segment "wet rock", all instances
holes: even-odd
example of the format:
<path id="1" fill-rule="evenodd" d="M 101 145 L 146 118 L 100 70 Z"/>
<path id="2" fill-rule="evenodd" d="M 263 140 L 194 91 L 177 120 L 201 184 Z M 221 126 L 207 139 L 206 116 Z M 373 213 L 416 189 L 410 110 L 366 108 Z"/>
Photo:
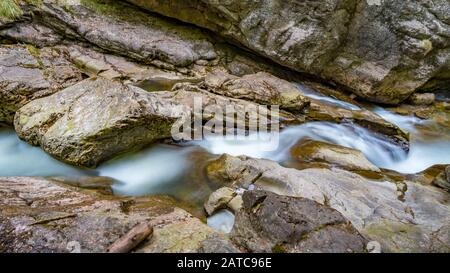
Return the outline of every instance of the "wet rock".
<path id="1" fill-rule="evenodd" d="M 411 104 L 416 105 L 429 105 L 434 103 L 435 99 L 435 94 L 431 93 L 415 93 L 410 96 L 408 100 Z"/>
<path id="2" fill-rule="evenodd" d="M 0 122 L 12 124 L 15 112 L 22 106 L 32 100 L 52 94 L 77 82 L 82 80 L 82 73 L 65 58 L 65 48 L 58 47 L 38 49 L 31 46 L 13 45 L 0 45 Z"/>
<path id="3" fill-rule="evenodd" d="M 127 0 L 152 11 L 209 29 L 231 39 L 236 40 L 248 48 L 281 64 L 299 71 L 317 75 L 345 86 L 361 97 L 380 103 L 398 103 L 406 99 L 417 89 L 436 76 L 441 86 L 449 79 L 444 72 L 450 57 L 448 34 L 450 30 L 448 25 L 449 1 L 441 0 L 431 5 L 422 1 L 394 1 L 330 0 L 325 3 L 289 1 L 262 1 L 258 2 L 237 0 L 222 2 L 213 0 L 171 1 Z"/>
<path id="4" fill-rule="evenodd" d="M 102 195 L 92 191 L 80 190 L 76 188 L 52 182 L 43 178 L 8 178 L 2 177 L 0 181 L 0 252 L 17 252 L 22 253 L 35 252 L 105 252 L 110 245 L 125 234 L 139 223 L 150 223 L 154 228 L 154 236 L 137 247 L 136 252 L 197 252 L 208 242 L 203 243 L 206 239 L 216 237 L 233 246 L 223 235 L 214 231 L 184 210 L 178 207 L 177 203 L 172 198 L 161 196 L 130 198 L 115 197 Z"/>
<path id="5" fill-rule="evenodd" d="M 206 87 L 212 92 L 229 97 L 243 99 L 256 102 L 265 105 L 279 105 L 281 108 L 295 112 L 301 112 L 305 107 L 309 105 L 309 100 L 300 93 L 294 85 L 286 81 L 264 72 L 246 75 L 240 78 L 220 71 L 217 71 L 206 76 L 205 83 Z"/>
<path id="6" fill-rule="evenodd" d="M 235 191 L 233 189 L 226 187 L 222 187 L 211 194 L 208 199 L 205 203 L 204 207 L 208 215 L 211 215 L 216 211 L 220 209 L 226 208 L 228 204 L 236 195 Z"/>
<path id="7" fill-rule="evenodd" d="M 237 213 L 242 208 L 243 204 L 243 200 L 241 195 L 237 195 L 226 205 L 235 213 Z"/>
<path id="8" fill-rule="evenodd" d="M 233 177 L 235 182 L 226 181 L 229 185 L 246 188 L 249 180 L 256 188 L 273 192 L 279 194 L 306 198 L 328 206 L 340 212 L 366 239 L 380 242 L 383 252 L 449 252 L 450 212 L 449 202 L 450 198 L 448 193 L 435 187 L 423 185 L 409 180 L 393 181 L 374 181 L 348 171 L 337 169 L 312 168 L 301 170 L 285 168 L 273 161 L 243 157 L 235 157 L 227 156 L 228 160 L 217 160 L 216 165 L 232 160 L 237 172 L 228 169 L 227 178 Z M 217 165 L 215 169 L 220 169 Z"/>
<path id="9" fill-rule="evenodd" d="M 237 213 L 235 224 L 230 237 L 237 243 L 252 252 L 299 252 L 303 253 L 312 252 L 364 252 L 366 241 L 351 224 L 340 213 L 335 210 L 311 200 L 303 198 L 283 196 L 264 191 L 246 191 L 243 196 L 244 204 L 242 210 Z"/>
<path id="10" fill-rule="evenodd" d="M 200 251 L 202 253 L 241 253 L 242 251 L 230 242 L 230 241 L 219 236 L 209 236 L 207 239 L 202 242 L 202 245 Z"/>
<path id="11" fill-rule="evenodd" d="M 79 177 L 48 177 L 49 180 L 79 188 L 93 190 L 100 192 L 103 194 L 113 194 L 112 186 L 114 182 L 113 179 L 107 177 L 85 176 Z"/>
<path id="12" fill-rule="evenodd" d="M 140 148 L 159 139 L 170 137 L 171 125 L 184 114 L 184 107 L 156 93 L 150 93 L 136 87 L 105 79 L 99 78 L 97 79 L 88 79 L 48 97 L 33 101 L 20 109 L 15 116 L 15 128 L 20 138 L 34 145 L 39 145 L 49 154 L 65 162 L 76 165 L 92 167 L 121 153 Z"/>
<path id="13" fill-rule="evenodd" d="M 367 171 L 380 172 L 380 169 L 374 165 L 365 157 L 363 153 L 357 150 L 323 142 L 308 140 L 308 141 L 295 145 L 291 150 L 292 156 L 297 160 L 304 163 L 313 162 L 323 162 L 349 170 L 358 171 Z"/>

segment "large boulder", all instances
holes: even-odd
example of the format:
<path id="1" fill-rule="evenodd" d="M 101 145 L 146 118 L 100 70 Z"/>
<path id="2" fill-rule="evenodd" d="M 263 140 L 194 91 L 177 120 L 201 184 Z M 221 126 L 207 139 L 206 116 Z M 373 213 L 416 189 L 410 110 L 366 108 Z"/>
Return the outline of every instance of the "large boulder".
<path id="1" fill-rule="evenodd" d="M 361 97 L 377 102 L 386 103 L 398 103 L 408 98 L 410 94 L 430 80 L 437 81 L 434 85 L 444 84 L 448 79 L 448 73 L 443 73 L 450 62 L 449 38 L 450 3 L 445 0 L 434 1 L 431 5 L 428 1 L 362 0 L 328 0 L 324 2 L 271 0 L 257 1 L 244 0 L 218 1 L 214 0 L 166 1 L 142 0 L 127 0 L 149 10 L 212 30 L 281 64 L 301 72 L 306 72 L 335 82 L 346 87 Z"/>
<path id="2" fill-rule="evenodd" d="M 300 170 L 286 168 L 273 161 L 243 157 L 225 156 L 213 162 L 214 168 L 207 168 L 208 172 L 220 171 L 220 175 L 208 174 L 218 180 L 224 176 L 223 182 L 230 186 L 247 188 L 252 184 L 255 188 L 269 191 L 279 194 L 306 198 L 328 206 L 340 212 L 368 241 L 378 241 L 381 245 L 383 252 L 450 252 L 450 238 L 450 209 L 448 192 L 440 189 L 406 180 L 400 181 L 376 181 L 368 179 L 354 173 L 336 168 L 332 170 L 324 168 L 311 168 Z"/>
<path id="3" fill-rule="evenodd" d="M 246 191 L 243 196 L 243 208 L 237 214 L 231 237 L 236 242 L 253 252 L 298 252 L 302 253 L 315 252 L 339 253 L 350 252 L 364 252 L 366 244 L 365 240 L 352 225 L 348 220 L 335 210 L 311 200 L 303 198 L 283 196 L 264 191 Z"/>
<path id="4" fill-rule="evenodd" d="M 22 106 L 34 99 L 46 96 L 54 93 L 77 82 L 82 80 L 82 75 L 80 71 L 67 60 L 65 48 L 61 47 L 53 47 L 38 49 L 31 46 L 13 45 L 0 45 L 0 122 L 12 124 L 15 112 Z"/>
<path id="5" fill-rule="evenodd" d="M 15 116 L 15 129 L 20 138 L 34 145 L 38 145 L 54 157 L 71 164 L 92 167 L 118 154 L 143 147 L 159 139 L 170 137 L 172 124 L 184 115 L 184 108 L 175 102 L 156 93 L 150 93 L 138 88 L 102 78 L 88 79 L 48 97 L 35 100 L 21 108 Z"/>
<path id="6" fill-rule="evenodd" d="M 213 230 L 182 208 L 185 206 L 166 196 L 158 196 L 126 198 L 100 194 L 94 190 L 81 189 L 58 183 L 43 178 L 5 177 L 0 179 L 0 252 L 28 253 L 53 252 L 106 252 L 108 247 L 138 224 L 147 223 L 153 227 L 153 235 L 145 240 L 133 251 L 138 252 L 182 252 L 226 251 L 238 252 L 236 248 L 224 235 Z M 220 239 L 224 247 L 217 249 L 217 243 Z"/>

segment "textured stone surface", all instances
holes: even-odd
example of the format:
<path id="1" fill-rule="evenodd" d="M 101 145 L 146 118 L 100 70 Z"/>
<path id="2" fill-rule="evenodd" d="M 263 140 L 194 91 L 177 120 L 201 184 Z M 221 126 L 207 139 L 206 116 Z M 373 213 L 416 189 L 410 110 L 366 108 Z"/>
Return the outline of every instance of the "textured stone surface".
<path id="1" fill-rule="evenodd" d="M 212 163 L 215 167 L 208 170 L 223 172 L 224 168 L 218 166 L 236 166 L 232 168 L 226 168 L 227 174 L 223 182 L 232 183 L 233 186 L 247 188 L 249 181 L 257 188 L 283 195 L 296 196 L 306 198 L 328 206 L 340 212 L 366 239 L 377 241 L 381 244 L 383 252 L 449 252 L 450 240 L 449 236 L 450 228 L 449 222 L 450 216 L 449 193 L 432 186 L 427 186 L 406 180 L 394 182 L 386 181 L 373 181 L 348 171 L 337 169 L 332 170 L 313 168 L 301 170 L 285 168 L 273 161 L 238 157 L 225 156 Z M 224 175 L 214 175 L 217 180 Z"/>
<path id="2" fill-rule="evenodd" d="M 69 62 L 65 56 L 65 49 L 62 47 L 58 47 L 38 49 L 31 46 L 11 45 L 0 45 L 0 122 L 12 124 L 15 112 L 22 106 L 34 99 L 46 96 L 56 92 L 63 88 L 82 80 L 82 74 L 76 67 Z"/>
<path id="3" fill-rule="evenodd" d="M 434 85 L 445 84 L 449 75 L 444 72 L 450 61 L 450 29 L 449 24 L 450 4 L 447 0 L 432 1 L 397 1 L 393 0 L 379 1 L 352 0 L 301 1 L 267 0 L 263 1 L 237 0 L 223 2 L 213 0 L 169 1 L 147 0 L 127 0 L 147 9 L 210 29 L 232 39 L 257 52 L 279 63 L 299 71 L 321 76 L 345 86 L 361 97 L 377 102 L 390 103 L 397 103 L 406 99 L 413 92 L 431 79 L 439 79 Z"/>
<path id="4" fill-rule="evenodd" d="M 365 240 L 351 224 L 340 213 L 335 210 L 308 199 L 295 197 L 281 196 L 270 192 L 260 191 L 246 191 L 243 196 L 243 209 L 238 212 L 231 236 L 234 241 L 253 252 L 325 252 L 330 253 L 337 252 L 341 253 L 348 252 L 364 252 L 366 244 Z"/>
<path id="5" fill-rule="evenodd" d="M 17 113 L 15 119 L 15 128 L 20 138 L 34 145 L 40 145 L 46 152 L 63 161 L 77 165 L 92 167 L 118 154 L 140 148 L 159 139 L 170 137 L 171 126 L 184 112 L 183 107 L 175 102 L 156 93 L 150 93 L 136 87 L 126 85 L 106 79 L 99 78 L 95 80 L 88 79 L 51 96 L 33 101 L 20 109 Z"/>
<path id="6" fill-rule="evenodd" d="M 124 235 L 132 228 L 138 224 L 148 222 L 154 227 L 154 236 L 144 242 L 133 251 L 140 252 L 200 252 L 204 248 L 211 250 L 213 241 L 207 242 L 207 238 L 216 238 L 228 243 L 229 249 L 237 249 L 222 235 L 214 231 L 199 220 L 184 210 L 177 207 L 177 203 L 169 197 L 161 196 L 130 198 L 123 198 L 99 194 L 94 191 L 86 191 L 52 182 L 43 178 L 3 177 L 0 181 L 0 252 L 18 252 L 22 253 L 33 252 L 106 252 L 107 247 Z"/>
<path id="7" fill-rule="evenodd" d="M 318 141 L 308 141 L 295 145 L 291 150 L 292 156 L 298 161 L 307 163 L 310 162 L 323 162 L 340 167 L 344 169 L 358 171 L 369 171 L 380 172 L 380 169 L 371 163 L 364 155 L 361 151 L 336 145 Z"/>

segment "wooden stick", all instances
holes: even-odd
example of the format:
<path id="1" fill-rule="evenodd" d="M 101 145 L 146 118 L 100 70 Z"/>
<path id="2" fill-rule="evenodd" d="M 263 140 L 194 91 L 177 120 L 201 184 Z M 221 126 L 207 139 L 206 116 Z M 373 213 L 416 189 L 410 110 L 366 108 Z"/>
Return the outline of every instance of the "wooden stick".
<path id="1" fill-rule="evenodd" d="M 44 219 L 36 221 L 30 224 L 30 226 L 35 225 L 42 224 L 46 224 L 50 222 L 64 219 L 69 218 L 75 217 L 78 215 L 74 214 L 66 214 L 68 215 L 59 216 L 51 218 Z"/>
<path id="2" fill-rule="evenodd" d="M 133 228 L 127 233 L 116 241 L 110 246 L 108 247 L 107 252 L 112 253 L 127 253 L 136 247 L 140 243 L 147 238 L 153 234 L 153 227 L 148 223 L 143 223 L 137 225 Z"/>

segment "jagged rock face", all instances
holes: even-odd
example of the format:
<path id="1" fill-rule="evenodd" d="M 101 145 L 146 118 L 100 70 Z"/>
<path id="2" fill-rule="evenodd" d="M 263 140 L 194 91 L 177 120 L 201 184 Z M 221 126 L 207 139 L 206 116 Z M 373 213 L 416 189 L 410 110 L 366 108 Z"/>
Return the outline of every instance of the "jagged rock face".
<path id="1" fill-rule="evenodd" d="M 11 45 L 0 45 L 0 121 L 8 124 L 12 124 L 15 112 L 22 106 L 34 99 L 48 95 L 82 80 L 82 75 L 80 71 L 64 57 L 64 48 L 59 47 L 38 49 L 31 46 Z"/>
<path id="2" fill-rule="evenodd" d="M 177 18 L 217 32 L 281 64 L 301 72 L 317 75 L 345 86 L 359 96 L 375 102 L 395 104 L 407 99 L 414 91 L 432 79 L 434 88 L 448 79 L 448 73 L 443 73 L 450 61 L 449 39 L 450 3 L 445 0 L 433 1 L 357 0 L 297 1 L 271 0 L 257 1 L 230 1 L 196 0 L 184 1 L 127 0 L 132 3 L 167 16 Z"/>
<path id="3" fill-rule="evenodd" d="M 335 210 L 308 199 L 296 197 L 282 196 L 267 191 L 246 191 L 243 196 L 243 208 L 237 214 L 234 227 L 230 236 L 236 242 L 253 252 L 290 252 L 299 253 L 318 252 L 327 253 L 364 252 L 366 243 L 364 239 L 347 219 Z"/>
<path id="4" fill-rule="evenodd" d="M 352 223 L 355 228 L 367 239 L 377 241 L 381 244 L 383 252 L 449 252 L 450 238 L 450 210 L 448 193 L 433 186 L 427 186 L 407 180 L 394 182 L 370 180 L 354 173 L 336 168 L 332 170 L 321 168 L 312 168 L 300 170 L 285 168 L 273 161 L 241 157 L 224 156 L 210 164 L 214 166 L 207 167 L 208 177 L 214 177 L 217 184 L 220 179 L 229 186 L 248 188 L 251 183 L 256 188 L 284 195 L 301 197 L 313 200 L 336 210 Z"/>
<path id="5" fill-rule="evenodd" d="M 183 116 L 184 108 L 173 101 L 155 93 L 150 93 L 136 87 L 126 85 L 106 79 L 99 78 L 95 80 L 88 79 L 48 97 L 35 100 L 21 108 L 15 116 L 15 128 L 19 137 L 34 145 L 40 145 L 46 152 L 63 161 L 76 165 L 92 167 L 118 154 L 142 147 L 159 139 L 170 137 L 171 126 L 177 119 Z"/>
<path id="6" fill-rule="evenodd" d="M 134 251 L 139 252 L 206 252 L 218 250 L 225 252 L 238 252 L 235 246 L 221 234 L 213 230 L 186 211 L 177 206 L 184 206 L 167 196 L 159 196 L 132 198 L 125 198 L 103 195 L 91 190 L 84 190 L 53 182 L 43 178 L 5 177 L 0 179 L 0 252 L 28 253 L 53 252 L 105 252 L 109 246 L 139 223 L 148 223 L 153 226 L 154 232 L 153 236 L 142 242 Z M 217 241 L 222 243 L 223 248 L 217 249 Z"/>

